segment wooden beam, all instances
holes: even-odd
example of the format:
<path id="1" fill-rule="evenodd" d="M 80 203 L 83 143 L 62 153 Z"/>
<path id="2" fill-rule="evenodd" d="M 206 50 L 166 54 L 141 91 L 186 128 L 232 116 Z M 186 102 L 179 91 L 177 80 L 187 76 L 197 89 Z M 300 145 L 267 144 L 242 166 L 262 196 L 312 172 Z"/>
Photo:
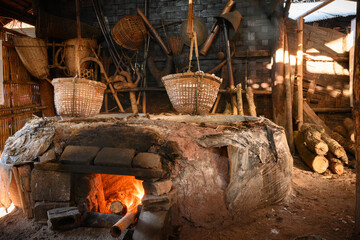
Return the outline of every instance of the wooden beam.
<path id="1" fill-rule="evenodd" d="M 11 29 L 10 29 L 0 26 L 0 30 L 3 31 L 11 33 L 15 35 L 22 36 L 28 36 L 24 34 Z"/>
<path id="2" fill-rule="evenodd" d="M 166 90 L 165 88 L 157 87 L 142 87 L 140 88 L 122 89 L 115 90 L 116 93 L 123 92 L 132 92 L 153 91 L 166 92 Z M 255 96 L 256 95 L 271 95 L 272 92 L 267 90 L 253 90 Z M 236 89 L 219 89 L 219 93 L 230 93 L 235 94 L 237 93 Z M 107 94 L 112 92 L 109 90 L 105 90 L 106 95 Z M 242 89 L 242 93 L 246 93 L 246 91 Z"/>
<path id="3" fill-rule="evenodd" d="M 237 58 L 242 58 L 259 57 L 270 57 L 271 55 L 269 50 L 246 50 L 248 51 L 243 51 L 235 52 L 234 56 Z"/>
<path id="4" fill-rule="evenodd" d="M 360 58 L 360 48 L 359 44 L 355 44 L 354 65 L 354 109 L 353 116 L 354 114 L 355 131 L 355 155 L 357 164 L 356 173 L 356 199 L 355 220 L 355 231 L 356 237 L 360 237 L 360 166 L 360 124 L 360 62 L 359 64 Z M 357 8 L 356 23 L 356 30 L 355 43 L 359 43 L 360 39 L 360 5 L 358 0 Z"/>
<path id="5" fill-rule="evenodd" d="M 326 1 L 321 4 L 320 4 L 312 9 L 299 16 L 297 19 L 303 18 L 309 15 L 318 10 L 319 10 L 329 4 L 335 0 L 328 0 Z"/>
<path id="6" fill-rule="evenodd" d="M 8 17 L 13 18 L 18 20 L 35 26 L 36 22 L 36 18 L 35 16 L 25 12 L 19 11 L 19 10 L 15 8 L 4 4 L 0 4 L 0 16 Z"/>
<path id="7" fill-rule="evenodd" d="M 350 113 L 352 112 L 352 108 L 312 108 L 315 113 Z"/>
<path id="8" fill-rule="evenodd" d="M 288 19 L 286 18 L 288 18 L 289 11 L 292 1 L 293 0 L 287 0 L 286 3 L 284 10 L 284 18 Z"/>
<path id="9" fill-rule="evenodd" d="M 161 170 L 156 170 L 136 168 L 128 168 L 110 167 L 106 166 L 84 165 L 61 164 L 57 163 L 47 163 L 45 164 L 37 163 L 34 165 L 35 169 L 50 171 L 58 171 L 62 172 L 81 173 L 95 173 L 104 174 L 123 175 L 139 177 L 150 178 L 160 178 L 164 176 L 164 172 Z"/>

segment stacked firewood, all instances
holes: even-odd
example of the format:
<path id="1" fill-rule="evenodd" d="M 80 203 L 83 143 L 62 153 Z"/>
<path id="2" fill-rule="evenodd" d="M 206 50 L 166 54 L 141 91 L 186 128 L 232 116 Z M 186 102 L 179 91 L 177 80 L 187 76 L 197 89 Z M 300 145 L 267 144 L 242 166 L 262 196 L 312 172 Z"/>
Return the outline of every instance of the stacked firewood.
<path id="1" fill-rule="evenodd" d="M 305 123 L 301 126 L 300 131 L 294 133 L 296 147 L 301 158 L 312 170 L 319 173 L 323 173 L 329 168 L 332 173 L 341 175 L 344 170 L 344 164 L 347 165 L 349 164 L 348 155 L 343 144 L 349 142 L 343 136 L 336 132 L 329 135 L 325 132 L 324 128 L 318 125 Z"/>
<path id="2" fill-rule="evenodd" d="M 355 155 L 355 140 L 354 127 L 354 123 L 352 119 L 350 118 L 345 118 L 343 122 L 343 126 L 339 125 L 333 129 L 335 131 L 332 133 L 332 137 L 342 145 L 345 149 L 351 156 L 349 157 L 354 157 Z"/>

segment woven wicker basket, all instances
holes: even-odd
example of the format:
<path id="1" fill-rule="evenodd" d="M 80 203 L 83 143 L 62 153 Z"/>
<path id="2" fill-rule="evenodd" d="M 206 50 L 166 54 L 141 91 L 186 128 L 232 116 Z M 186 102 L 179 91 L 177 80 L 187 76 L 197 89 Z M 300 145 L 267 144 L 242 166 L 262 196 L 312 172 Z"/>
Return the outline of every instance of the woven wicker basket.
<path id="1" fill-rule="evenodd" d="M 66 41 L 65 42 L 65 63 L 69 71 L 69 75 L 71 76 L 75 76 L 77 72 L 77 68 L 75 56 L 75 45 L 78 44 L 79 38 L 74 38 L 76 39 L 70 39 Z M 97 47 L 97 42 L 95 39 L 91 39 L 81 38 L 79 46 L 79 60 L 86 57 L 90 56 L 92 52 L 90 48 L 96 49 Z M 81 69 L 86 69 L 89 65 L 89 63 L 84 63 L 81 67 L 83 68 Z"/>
<path id="2" fill-rule="evenodd" d="M 199 114 L 207 114 L 211 109 L 216 99 L 218 92 L 222 79 L 214 75 L 198 72 L 195 73 L 188 72 L 182 73 L 168 75 L 163 77 L 162 81 L 166 89 L 168 95 L 172 104 L 176 111 L 187 114 L 191 114 L 196 113 L 196 106 L 198 103 L 197 112 Z M 196 95 L 198 96 L 196 101 Z"/>
<path id="3" fill-rule="evenodd" d="M 85 117 L 97 114 L 99 113 L 102 105 L 104 93 L 106 85 L 102 83 L 85 79 L 73 78 L 57 78 L 52 81 L 54 88 L 54 96 L 55 106 L 57 111 L 59 115 Z"/>
<path id="4" fill-rule="evenodd" d="M 142 47 L 146 34 L 146 28 L 144 23 L 141 17 L 137 15 L 129 15 L 119 20 L 112 29 L 111 32 L 112 36 L 116 43 L 125 48 L 132 50 L 136 50 Z"/>
<path id="5" fill-rule="evenodd" d="M 41 39 L 28 37 L 18 36 L 13 37 L 15 48 L 21 60 L 25 67 L 30 73 L 30 74 L 39 79 L 46 79 L 49 75 L 48 61 L 48 57 L 47 50 L 45 42 Z"/>

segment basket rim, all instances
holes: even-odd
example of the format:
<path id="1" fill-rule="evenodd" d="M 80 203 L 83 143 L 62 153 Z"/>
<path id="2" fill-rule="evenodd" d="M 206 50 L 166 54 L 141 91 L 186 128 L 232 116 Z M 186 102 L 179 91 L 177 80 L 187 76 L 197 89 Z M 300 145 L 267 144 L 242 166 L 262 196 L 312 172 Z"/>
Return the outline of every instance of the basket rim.
<path id="1" fill-rule="evenodd" d="M 46 47 L 45 41 L 43 39 L 39 38 L 35 38 L 27 36 L 14 36 L 13 39 L 15 48 L 16 47 L 37 47 L 42 46 Z M 32 44 L 36 44 L 34 45 L 22 45 L 24 44 L 30 44 L 28 43 Z M 26 43 L 25 42 L 26 40 Z"/>
<path id="2" fill-rule="evenodd" d="M 75 84 L 76 83 L 82 83 L 87 84 L 89 85 L 103 88 L 104 90 L 106 89 L 106 85 L 103 83 L 91 80 L 90 80 L 83 78 L 75 78 L 76 80 Z M 53 85 L 63 83 L 73 83 L 74 78 L 72 77 L 68 77 L 70 78 L 54 78 L 52 81 L 52 83 Z"/>
<path id="3" fill-rule="evenodd" d="M 94 48 L 96 48 L 97 44 L 97 40 L 92 38 L 81 38 L 80 43 L 79 45 L 82 46 L 88 46 L 87 42 L 90 46 Z M 78 38 L 71 38 L 73 39 L 69 39 L 63 42 L 65 46 L 66 47 L 73 46 L 77 45 Z"/>
<path id="4" fill-rule="evenodd" d="M 206 79 L 212 80 L 221 84 L 223 79 L 213 74 L 198 72 L 186 72 L 184 73 L 170 74 L 162 77 L 161 79 L 163 82 L 177 78 L 177 79 L 182 78 L 187 78 L 197 76 L 201 76 L 202 73 L 203 75 L 203 77 L 208 78 Z"/>

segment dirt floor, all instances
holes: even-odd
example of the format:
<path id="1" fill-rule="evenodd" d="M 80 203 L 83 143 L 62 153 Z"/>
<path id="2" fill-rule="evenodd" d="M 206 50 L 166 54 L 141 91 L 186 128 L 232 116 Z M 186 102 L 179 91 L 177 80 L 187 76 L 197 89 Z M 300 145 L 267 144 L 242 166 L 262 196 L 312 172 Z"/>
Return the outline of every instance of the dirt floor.
<path id="1" fill-rule="evenodd" d="M 217 229 L 206 230 L 184 225 L 180 238 L 182 240 L 199 240 L 204 239 L 215 240 L 250 240 L 252 239 L 257 240 L 296 239 L 297 237 L 315 235 L 327 240 L 341 240 L 350 239 L 354 228 L 355 196 L 355 170 L 346 168 L 344 174 L 340 176 L 334 175 L 322 175 L 311 172 L 298 158 L 294 158 L 293 181 L 293 188 L 291 196 L 285 201 L 276 206 L 272 206 L 259 210 L 248 216 L 243 217 L 247 219 L 247 223 L 227 223 Z M 35 240 L 46 239 L 113 239 L 110 235 L 108 229 L 101 229 L 79 228 L 70 231 L 62 232 L 54 232 L 48 229 L 47 226 L 37 224 L 33 220 L 29 220 L 22 214 L 21 210 L 17 209 L 10 214 L 0 219 L 0 239 L 12 240 L 13 239 L 31 239 Z"/>

